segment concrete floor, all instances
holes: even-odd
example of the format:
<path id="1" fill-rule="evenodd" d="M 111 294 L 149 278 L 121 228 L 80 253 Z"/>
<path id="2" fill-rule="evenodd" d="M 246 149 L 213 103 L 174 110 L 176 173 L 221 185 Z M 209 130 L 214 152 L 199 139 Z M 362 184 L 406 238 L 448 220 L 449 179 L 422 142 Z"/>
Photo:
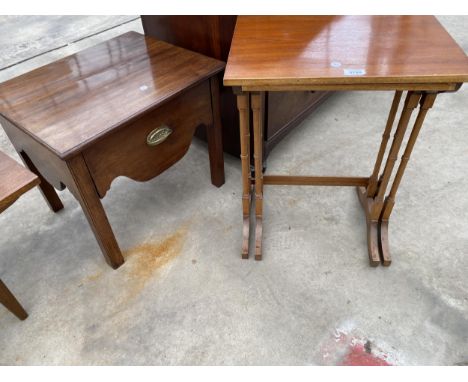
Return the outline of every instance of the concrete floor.
<path id="1" fill-rule="evenodd" d="M 22 323 L 0 306 L 0 365 L 51 365 L 198 365 L 202 364 L 267 365 L 324 365 L 374 362 L 402 365 L 447 365 L 468 363 L 468 134 L 468 85 L 457 93 L 441 95 L 429 114 L 400 189 L 390 228 L 391 247 L 394 263 L 388 268 L 368 267 L 364 217 L 353 188 L 266 188 L 263 262 L 240 260 L 241 220 L 240 160 L 226 155 L 226 183 L 220 190 L 210 185 L 206 145 L 196 140 L 185 157 L 171 169 L 147 184 L 120 177 L 103 201 L 118 241 L 125 253 L 126 264 L 115 272 L 106 265 L 79 206 L 67 190 L 59 193 L 66 208 L 56 215 L 49 211 L 37 190 L 31 191 L 0 216 L 0 277 L 8 284 L 31 315 Z M 353 92 L 334 96 L 276 147 L 268 159 L 268 172 L 369 175 L 393 94 Z M 1 81 L 128 30 L 142 30 L 138 20 L 0 71 Z M 443 17 L 439 18 L 459 43 L 468 53 L 468 17 Z M 44 18 L 28 29 L 32 39 L 48 31 Z M 4 133 L 0 130 L 0 149 L 18 159 Z M 1 46 L 7 46 L 16 32 L 0 33 Z M 7 49 L 14 63 L 21 46 Z"/>

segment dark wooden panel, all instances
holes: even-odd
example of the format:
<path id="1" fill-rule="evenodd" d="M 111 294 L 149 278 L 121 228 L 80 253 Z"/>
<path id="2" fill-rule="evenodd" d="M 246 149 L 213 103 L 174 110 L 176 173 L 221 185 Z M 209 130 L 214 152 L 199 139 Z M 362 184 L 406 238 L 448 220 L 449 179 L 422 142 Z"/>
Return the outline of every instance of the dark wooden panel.
<path id="1" fill-rule="evenodd" d="M 268 155 L 275 145 L 283 139 L 287 134 L 290 131 L 299 124 L 319 106 L 324 101 L 334 92 L 300 92 L 299 97 L 294 97 L 295 92 L 268 92 L 268 124 L 267 137 L 264 148 L 265 155 Z M 275 123 L 276 119 L 280 119 L 282 123 Z M 277 113 L 278 108 L 286 109 Z"/>
<path id="2" fill-rule="evenodd" d="M 142 15 L 142 21 L 145 34 L 149 35 L 188 49 L 225 61 L 227 60 L 237 16 L 168 16 Z M 286 94 L 279 96 L 271 93 L 272 105 L 267 105 L 266 110 L 276 110 L 270 117 L 263 115 L 266 131 L 265 135 L 266 147 L 265 154 L 289 131 L 294 127 L 323 100 L 327 93 L 318 91 L 315 96 L 305 93 L 299 96 L 293 96 L 290 100 Z M 220 86 L 221 117 L 223 128 L 223 146 L 225 151 L 236 156 L 240 155 L 239 130 L 239 120 L 236 103 L 236 98 L 230 87 Z M 206 134 L 203 128 L 199 130 L 196 135 L 206 141 Z M 222 85 L 222 73 L 219 81 Z"/>
<path id="3" fill-rule="evenodd" d="M 280 132 L 283 128 L 291 123 L 294 119 L 305 111 L 313 104 L 322 98 L 322 94 L 308 91 L 302 92 L 272 92 L 268 93 L 268 123 L 267 140 L 273 139 L 276 134 Z"/>
<path id="4" fill-rule="evenodd" d="M 237 16 L 152 16 L 141 16 L 144 31 L 146 35 L 153 36 L 173 44 L 226 62 L 227 59 Z"/>
<path id="5" fill-rule="evenodd" d="M 228 56 L 237 16 L 172 16 L 144 15 L 141 17 L 145 34 L 217 59 L 227 61 Z M 221 117 L 223 132 L 223 147 L 226 152 L 236 156 L 240 155 L 239 132 L 239 123 L 236 105 L 236 98 L 231 88 L 222 86 L 222 80 L 223 72 L 219 77 L 219 86 Z M 206 141 L 206 130 L 202 125 L 197 132 L 197 136 Z"/>

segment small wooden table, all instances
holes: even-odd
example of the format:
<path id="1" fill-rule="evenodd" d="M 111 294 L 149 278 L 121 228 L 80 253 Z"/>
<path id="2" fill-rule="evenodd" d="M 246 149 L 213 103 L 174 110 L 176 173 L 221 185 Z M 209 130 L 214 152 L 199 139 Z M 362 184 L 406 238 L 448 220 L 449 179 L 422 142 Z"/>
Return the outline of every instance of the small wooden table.
<path id="1" fill-rule="evenodd" d="M 224 182 L 224 169 L 218 99 L 219 84 L 216 75 L 224 69 L 225 63 L 134 32 L 130 32 L 0 84 L 0 122 L 23 161 L 41 180 L 40 189 L 54 212 L 64 208 L 53 187 L 63 190 L 66 186 L 79 202 L 107 261 L 114 268 L 120 267 L 124 260 L 101 203 L 113 180 L 120 175 L 139 181 L 145 181 L 155 177 L 182 158 L 189 148 L 196 127 L 203 124 L 207 127 L 212 184 L 220 187 Z"/>
<path id="2" fill-rule="evenodd" d="M 427 112 L 433 105 L 437 94 L 457 91 L 468 78 L 468 58 L 434 16 L 253 16 L 238 17 L 224 78 L 224 85 L 236 87 L 239 108 L 243 190 L 243 213 L 244 219 L 242 257 L 249 258 L 249 227 L 251 204 L 255 199 L 255 259 L 260 260 L 262 256 L 263 185 L 355 186 L 366 215 L 369 260 L 372 266 L 391 264 L 388 239 L 388 226 L 397 191 L 416 140 Z M 373 171 L 369 177 L 335 177 L 262 175 L 262 137 L 263 129 L 260 112 L 263 106 L 263 97 L 265 91 L 300 91 L 333 90 L 396 91 Z M 419 110 L 393 181 L 390 186 L 391 176 L 413 112 L 419 105 Z M 252 110 L 255 175 L 250 179 L 250 106 Z M 384 158 L 403 92 L 407 93 L 384 166 Z"/>

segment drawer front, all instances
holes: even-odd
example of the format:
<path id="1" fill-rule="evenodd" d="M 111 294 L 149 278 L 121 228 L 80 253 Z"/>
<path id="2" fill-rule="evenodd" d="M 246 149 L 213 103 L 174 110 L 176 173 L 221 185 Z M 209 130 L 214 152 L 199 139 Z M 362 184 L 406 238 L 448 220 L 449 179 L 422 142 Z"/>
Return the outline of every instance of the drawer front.
<path id="1" fill-rule="evenodd" d="M 212 114 L 209 81 L 205 82 L 185 92 L 174 99 L 114 132 L 84 151 L 83 155 L 92 176 L 100 197 L 104 197 L 112 182 L 117 176 L 125 176 L 138 181 L 146 181 L 158 175 L 182 158 L 188 149 L 197 126 L 212 123 Z M 166 126 L 172 131 L 167 137 L 159 132 L 151 135 L 153 131 Z M 151 146 L 147 141 L 150 134 L 153 141 Z M 158 144 L 158 139 L 162 140 Z"/>
<path id="2" fill-rule="evenodd" d="M 272 139 L 276 134 L 281 133 L 282 129 L 287 129 L 291 124 L 316 103 L 327 93 L 324 92 L 297 91 L 299 92 L 268 92 L 268 124 L 266 134 L 266 140 Z"/>

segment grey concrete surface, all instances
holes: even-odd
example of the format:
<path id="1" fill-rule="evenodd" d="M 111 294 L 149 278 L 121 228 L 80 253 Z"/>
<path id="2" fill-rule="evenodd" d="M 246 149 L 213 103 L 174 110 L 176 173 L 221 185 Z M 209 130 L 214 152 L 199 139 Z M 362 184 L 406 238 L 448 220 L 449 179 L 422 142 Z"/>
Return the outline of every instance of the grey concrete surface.
<path id="1" fill-rule="evenodd" d="M 17 16 L 2 16 L 0 27 L 0 35 L 4 36 L 0 41 L 0 69 L 23 61 L 51 50 L 60 48 L 91 35 L 98 33 L 135 19 L 138 16 L 47 16 L 49 17 L 31 15 L 27 16 Z"/>
<path id="2" fill-rule="evenodd" d="M 394 263 L 388 268 L 368 267 L 364 217 L 353 188 L 327 188 L 275 187 L 266 189 L 263 262 L 240 260 L 241 220 L 240 161 L 226 154 L 226 183 L 220 190 L 210 185 L 206 145 L 196 140 L 185 157 L 158 178 L 144 184 L 118 177 L 103 202 L 127 262 L 115 272 L 106 265 L 79 206 L 67 190 L 59 193 L 66 208 L 56 215 L 49 211 L 37 190 L 31 191 L 0 216 L 0 274 L 31 315 L 22 323 L 0 306 L 0 364 L 29 365 L 215 365 L 312 365 L 339 364 L 350 350 L 364 344 L 367 352 L 394 365 L 442 365 L 465 364 L 468 360 L 468 135 L 468 86 L 455 94 L 440 95 L 430 112 L 400 188 L 390 227 L 390 239 Z M 349 92 L 335 95 L 276 147 L 268 159 L 268 172 L 365 175 L 370 173 L 392 96 L 388 93 Z M 0 81 L 130 29 L 142 31 L 138 20 L 0 72 Z M 439 18 L 466 52 L 468 47 L 467 17 L 456 16 Z M 0 130 L 0 148 L 18 159 L 4 133 Z M 1 34 L 2 46 L 9 43 L 9 34 Z M 37 36 L 43 32 L 38 24 Z"/>

